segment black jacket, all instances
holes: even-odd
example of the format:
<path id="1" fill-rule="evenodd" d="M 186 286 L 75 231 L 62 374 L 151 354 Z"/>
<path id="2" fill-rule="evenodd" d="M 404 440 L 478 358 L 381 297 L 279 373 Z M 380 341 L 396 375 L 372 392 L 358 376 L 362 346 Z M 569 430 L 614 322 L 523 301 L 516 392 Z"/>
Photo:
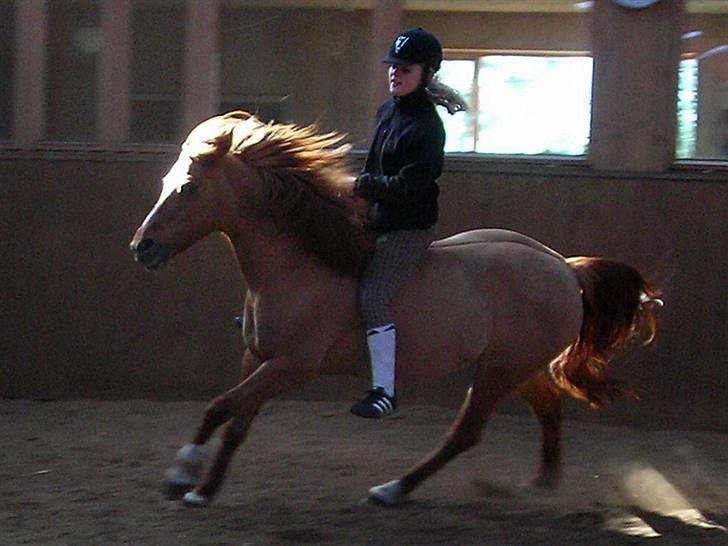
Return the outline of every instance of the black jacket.
<path id="1" fill-rule="evenodd" d="M 438 201 L 439 189 L 435 180 L 441 175 L 443 166 L 445 135 L 443 124 L 423 89 L 409 95 L 386 102 L 378 111 L 376 128 L 364 169 L 357 179 L 355 189 L 356 194 L 372 203 L 370 214 L 371 228 L 378 232 L 385 232 L 403 229 L 426 229 L 435 224 L 438 218 Z"/>

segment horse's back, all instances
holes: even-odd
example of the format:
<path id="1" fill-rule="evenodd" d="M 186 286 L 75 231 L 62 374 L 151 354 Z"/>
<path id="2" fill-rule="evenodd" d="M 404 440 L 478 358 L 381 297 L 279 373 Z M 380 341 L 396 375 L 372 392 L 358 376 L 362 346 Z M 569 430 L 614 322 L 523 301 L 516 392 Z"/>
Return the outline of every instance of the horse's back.
<path id="1" fill-rule="evenodd" d="M 405 287 L 396 302 L 395 311 L 399 329 L 403 329 L 403 367 L 412 369 L 413 373 L 430 375 L 417 360 L 450 360 L 449 364 L 432 362 L 453 369 L 471 364 L 488 354 L 511 355 L 510 359 L 525 362 L 533 358 L 532 365 L 542 365 L 555 356 L 578 335 L 581 319 L 581 296 L 575 275 L 561 255 L 535 240 L 515 232 L 505 230 L 487 229 L 464 232 L 435 242 L 420 267 L 417 274 Z"/>
<path id="2" fill-rule="evenodd" d="M 549 296 L 548 286 L 564 285 L 564 289 L 577 288 L 576 277 L 562 255 L 536 240 L 513 231 L 498 229 L 481 229 L 459 233 L 434 242 L 425 261 L 422 263 L 421 274 L 426 277 L 429 272 L 443 279 L 447 278 L 454 274 L 466 275 L 473 283 L 486 289 L 497 289 L 500 293 L 505 291 L 510 298 L 514 296 L 513 292 L 537 292 L 531 295 L 531 299 L 542 300 L 536 295 Z M 490 293 L 489 301 L 493 300 L 495 295 Z"/>
<path id="3" fill-rule="evenodd" d="M 563 260 L 564 256 L 540 242 L 523 234 L 514 231 L 503 229 L 475 229 L 470 231 L 461 232 L 445 238 L 435 241 L 432 245 L 433 250 L 470 245 L 476 245 L 492 243 L 510 243 L 523 245 Z"/>

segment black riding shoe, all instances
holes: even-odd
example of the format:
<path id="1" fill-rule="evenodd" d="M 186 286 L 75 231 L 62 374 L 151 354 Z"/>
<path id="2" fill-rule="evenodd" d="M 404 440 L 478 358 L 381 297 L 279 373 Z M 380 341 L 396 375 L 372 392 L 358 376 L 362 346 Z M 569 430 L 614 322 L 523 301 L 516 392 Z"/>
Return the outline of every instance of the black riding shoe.
<path id="1" fill-rule="evenodd" d="M 397 407 L 397 402 L 396 397 L 390 397 L 382 387 L 375 387 L 367 393 L 366 397 L 352 406 L 351 411 L 354 415 L 365 418 L 377 419 L 385 417 L 393 413 Z"/>

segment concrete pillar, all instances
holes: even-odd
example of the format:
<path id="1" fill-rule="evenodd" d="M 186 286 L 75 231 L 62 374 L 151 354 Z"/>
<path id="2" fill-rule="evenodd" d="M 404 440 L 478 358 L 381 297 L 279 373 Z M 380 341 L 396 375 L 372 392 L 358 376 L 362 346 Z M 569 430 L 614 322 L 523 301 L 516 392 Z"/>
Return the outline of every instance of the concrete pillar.
<path id="1" fill-rule="evenodd" d="M 13 137 L 22 148 L 29 148 L 45 137 L 46 127 L 46 73 L 47 13 L 47 0 L 25 0 L 16 3 L 15 26 L 15 73 Z"/>
<path id="2" fill-rule="evenodd" d="M 666 171 L 673 162 L 676 133 L 677 81 L 681 49 L 681 36 L 685 19 L 684 0 L 664 0 L 646 9 L 627 9 L 610 0 L 599 0 L 594 3 L 592 36 L 594 61 L 593 100 L 589 159 L 594 168 L 608 170 L 654 172 Z"/>
<path id="3" fill-rule="evenodd" d="M 186 25 L 183 98 L 183 129 L 185 134 L 200 122 L 217 112 L 219 103 L 220 81 L 218 34 L 219 0 L 207 0 L 203 2 L 196 0 L 188 0 L 186 6 Z"/>
<path id="4" fill-rule="evenodd" d="M 96 139 L 102 147 L 113 148 L 126 141 L 129 135 L 130 103 L 129 92 L 130 88 L 131 52 L 131 0 L 103 0 L 101 6 L 101 22 L 102 46 L 99 55 L 99 66 L 97 78 L 97 110 Z"/>

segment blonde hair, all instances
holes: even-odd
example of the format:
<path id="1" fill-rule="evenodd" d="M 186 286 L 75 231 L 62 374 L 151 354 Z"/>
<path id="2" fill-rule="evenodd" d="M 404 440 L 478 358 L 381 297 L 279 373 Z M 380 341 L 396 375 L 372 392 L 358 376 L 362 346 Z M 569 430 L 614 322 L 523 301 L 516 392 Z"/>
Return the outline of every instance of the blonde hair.
<path id="1" fill-rule="evenodd" d="M 453 115 L 458 112 L 469 110 L 468 104 L 459 92 L 453 88 L 441 82 L 437 76 L 433 76 L 430 82 L 426 85 L 425 89 L 430 100 L 436 105 L 442 106 L 446 108 L 449 114 Z"/>

